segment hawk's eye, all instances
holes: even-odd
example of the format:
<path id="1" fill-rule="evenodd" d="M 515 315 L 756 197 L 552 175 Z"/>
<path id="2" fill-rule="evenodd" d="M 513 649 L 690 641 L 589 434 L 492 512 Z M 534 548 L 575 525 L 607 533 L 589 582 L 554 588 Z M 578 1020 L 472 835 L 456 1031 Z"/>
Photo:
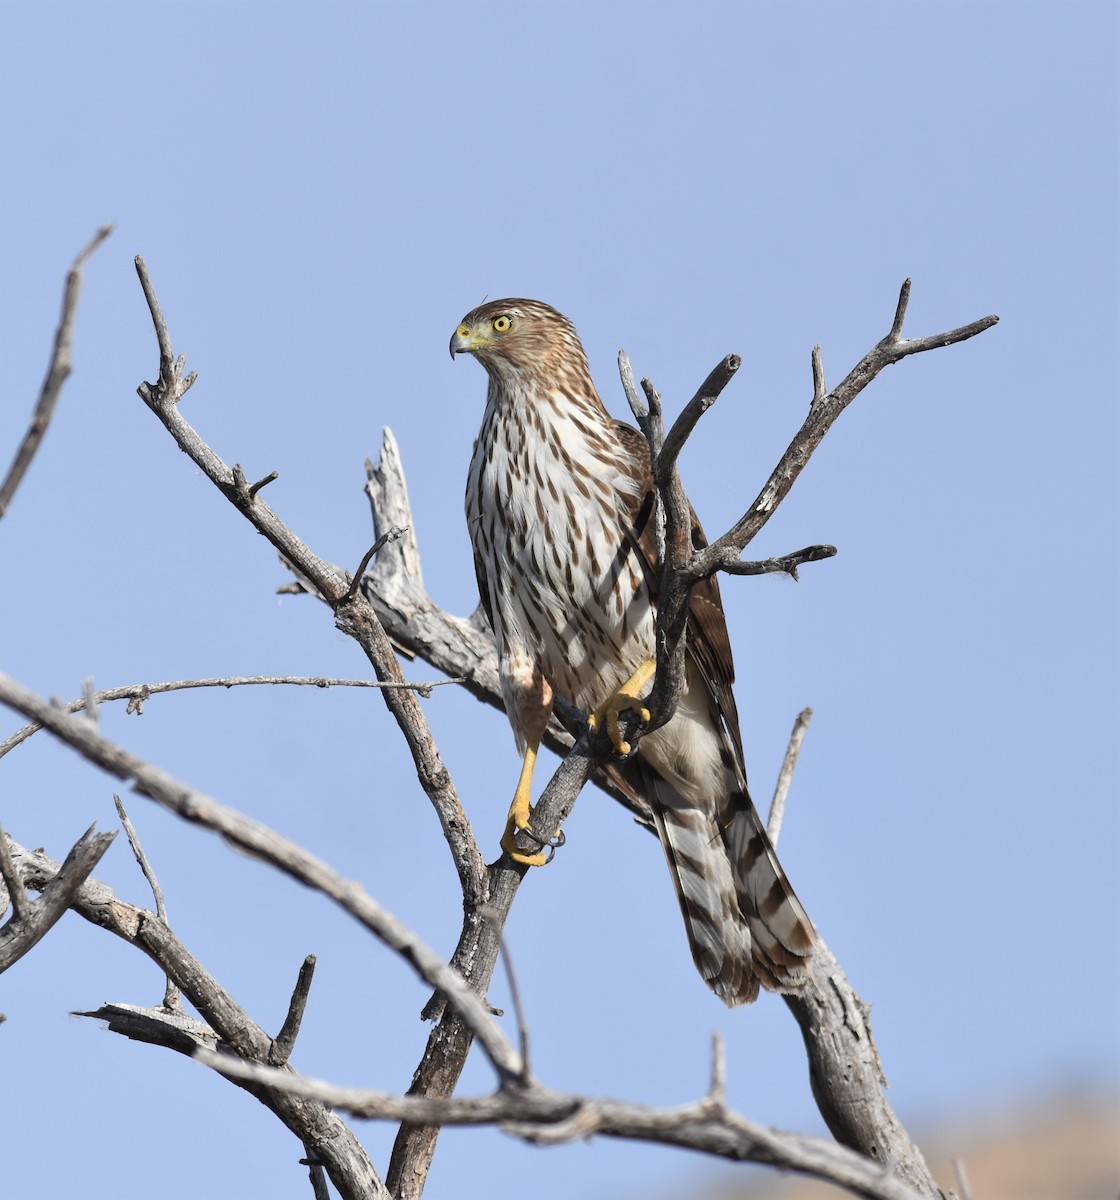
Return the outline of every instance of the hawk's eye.
<path id="1" fill-rule="evenodd" d="M 493 320 L 493 329 L 499 333 L 503 333 L 509 330 L 511 326 L 511 318 L 504 314 L 497 317 Z"/>

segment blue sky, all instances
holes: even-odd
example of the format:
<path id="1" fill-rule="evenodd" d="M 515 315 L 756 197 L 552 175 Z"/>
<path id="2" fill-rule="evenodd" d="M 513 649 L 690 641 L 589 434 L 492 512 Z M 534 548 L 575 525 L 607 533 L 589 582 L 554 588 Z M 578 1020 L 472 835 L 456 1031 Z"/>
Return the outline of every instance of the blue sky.
<path id="1" fill-rule="evenodd" d="M 833 383 L 888 329 L 901 280 L 914 279 L 907 333 L 930 334 L 996 311 L 1001 325 L 968 344 L 911 359 L 883 374 L 842 418 L 751 552 L 759 557 L 826 540 L 841 552 L 794 583 L 767 577 L 725 583 L 749 770 L 764 803 L 798 709 L 816 709 L 782 833 L 782 859 L 810 913 L 867 1001 L 899 1116 L 915 1126 L 1073 1087 L 1112 1088 L 1117 1078 L 1117 566 L 1117 10 L 1112 4 L 464 5 L 62 4 L 7 4 L 0 18 L 0 109 L 6 165 L 0 210 L 0 458 L 15 449 L 42 381 L 67 265 L 100 224 L 117 225 L 88 268 L 75 337 L 75 369 L 41 453 L 1 528 L 0 667 L 48 696 L 147 680 L 258 673 L 364 675 L 366 665 L 319 604 L 273 593 L 286 578 L 270 549 L 177 450 L 134 392 L 158 359 L 131 257 L 145 255 L 178 350 L 200 374 L 183 410 L 216 450 L 254 478 L 278 470 L 267 499 L 321 556 L 352 569 L 371 541 L 363 468 L 388 424 L 400 440 L 430 594 L 459 614 L 477 602 L 460 496 L 486 384 L 475 363 L 447 359 L 450 331 L 483 296 L 537 295 L 573 317 L 608 408 L 625 413 L 613 361 L 621 346 L 675 410 L 726 352 L 742 353 L 745 367 L 685 450 L 684 480 L 711 535 L 742 513 L 804 415 L 816 342 Z M 544 1083 L 664 1104 L 703 1092 L 712 1029 L 726 1036 L 731 1101 L 762 1122 L 821 1133 L 795 1025 L 775 998 L 728 1013 L 695 976 L 658 846 L 598 792 L 577 805 L 562 855 L 523 887 L 508 931 Z M 1 1153 L 9 1196 L 181 1196 L 306 1195 L 298 1145 L 260 1105 L 199 1067 L 66 1015 L 110 1000 L 156 1004 L 163 986 L 148 962 L 71 917 L 0 983 Z M 459 928 L 455 876 L 396 730 L 375 693 L 244 690 L 153 699 L 140 720 L 106 708 L 102 727 L 129 748 L 321 853 L 447 952 Z M 265 1027 L 278 1028 L 302 956 L 320 963 L 295 1066 L 344 1083 L 403 1089 L 424 1045 L 423 987 L 322 901 L 134 797 L 129 808 L 165 886 L 176 931 Z M 606 1142 L 536 1151 L 490 1131 L 445 1133 L 427 1195 L 610 1199 L 688 1192 L 726 1169 L 680 1153 Z M 0 762 L 0 820 L 17 839 L 60 856 L 90 823 L 113 827 L 112 782 L 41 735 Z M 483 847 L 494 852 L 518 765 L 505 720 L 448 687 L 425 705 Z M 149 902 L 125 845 L 115 845 L 98 872 L 128 900 Z M 392 1131 L 363 1128 L 382 1167 Z M 463 1086 L 489 1089 L 488 1071 L 475 1063 Z"/>

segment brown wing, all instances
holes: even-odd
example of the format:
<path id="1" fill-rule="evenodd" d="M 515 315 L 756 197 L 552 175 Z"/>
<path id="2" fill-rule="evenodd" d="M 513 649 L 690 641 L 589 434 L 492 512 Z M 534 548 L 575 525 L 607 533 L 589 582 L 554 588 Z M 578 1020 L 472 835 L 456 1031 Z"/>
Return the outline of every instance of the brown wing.
<path id="1" fill-rule="evenodd" d="M 745 782 L 745 764 L 736 703 L 733 692 L 734 668 L 732 652 L 717 578 L 713 577 L 694 585 L 690 599 L 686 649 L 706 680 L 734 749 L 738 766 Z M 647 581 L 656 603 L 660 580 L 657 565 L 657 546 L 653 499 L 654 493 L 647 440 L 639 431 L 622 421 L 613 421 L 614 431 L 641 469 L 643 484 L 641 494 L 633 503 L 633 540 L 639 551 Z M 690 506 L 692 544 L 696 548 L 707 546 L 707 540 L 695 512 Z"/>
<path id="2" fill-rule="evenodd" d="M 495 628 L 485 566 L 476 549 L 474 553 L 474 565 L 480 600 L 480 606 L 491 628 Z"/>

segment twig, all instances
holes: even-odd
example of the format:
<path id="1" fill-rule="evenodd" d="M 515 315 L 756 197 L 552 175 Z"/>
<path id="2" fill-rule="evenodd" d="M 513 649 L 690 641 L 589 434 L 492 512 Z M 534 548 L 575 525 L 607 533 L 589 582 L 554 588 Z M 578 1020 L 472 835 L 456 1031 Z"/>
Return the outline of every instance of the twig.
<path id="1" fill-rule="evenodd" d="M 6 477 L 0 485 L 0 519 L 4 516 L 44 437 L 63 385 L 72 371 L 72 331 L 82 280 L 82 270 L 89 257 L 112 232 L 114 226 L 106 225 L 101 228 L 74 260 L 67 277 L 60 320 L 55 336 L 53 351 L 29 428 L 16 452 L 14 459 Z"/>
<path id="2" fill-rule="evenodd" d="M 321 1164 L 308 1158 L 299 1160 L 309 1168 L 309 1178 L 313 1192 L 313 1200 L 329 1200 L 329 1192 L 325 1173 Z"/>
<path id="3" fill-rule="evenodd" d="M 144 702 L 152 695 L 199 688 L 231 688 L 245 686 L 276 685 L 305 686 L 321 688 L 342 687 L 411 690 L 426 698 L 436 688 L 465 682 L 461 677 L 414 683 L 403 681 L 387 681 L 322 677 L 280 676 L 244 676 L 240 677 L 219 677 L 127 685 L 95 692 L 93 697 L 97 704 L 128 700 L 128 714 L 142 714 Z M 42 727 L 37 723 L 30 723 L 0 742 L 0 758 L 29 738 Z M 80 712 L 86 707 L 89 697 L 84 696 L 61 706 L 63 711 L 73 713 Z"/>
<path id="4" fill-rule="evenodd" d="M 354 599 L 358 593 L 367 568 L 374 557 L 385 545 L 400 538 L 404 534 L 405 530 L 398 528 L 392 528 L 379 536 L 365 554 L 352 578 L 344 598 L 348 602 Z"/>
<path id="5" fill-rule="evenodd" d="M 13 912 L 14 921 L 26 922 L 30 916 L 33 908 L 33 902 L 27 894 L 22 878 L 15 867 L 10 854 L 7 836 L 0 825 L 0 876 L 5 884 Z"/>
<path id="6" fill-rule="evenodd" d="M 741 366 L 741 357 L 730 353 L 715 367 L 693 397 L 681 411 L 666 437 L 658 457 L 653 461 L 655 482 L 662 487 L 668 486 L 680 453 L 699 420 L 715 402 Z"/>
<path id="7" fill-rule="evenodd" d="M 640 429 L 645 432 L 648 409 L 639 395 L 631 363 L 625 350 L 620 350 L 618 354 L 618 368 L 624 392 L 630 408 Z"/>
<path id="8" fill-rule="evenodd" d="M 718 1114 L 726 1111 L 726 1049 L 722 1035 L 718 1030 L 712 1033 L 711 1056 L 711 1075 L 709 1089 L 704 1102 L 712 1112 Z"/>
<path id="9" fill-rule="evenodd" d="M 814 346 L 811 356 L 811 361 L 813 381 L 813 394 L 811 408 L 823 401 L 826 395 L 826 387 L 821 348 L 819 344 Z"/>
<path id="10" fill-rule="evenodd" d="M 499 942 L 499 955 L 504 965 L 519 1036 L 519 1049 L 522 1061 L 523 1071 L 520 1082 L 527 1086 L 531 1080 L 531 1070 L 529 1052 L 529 1030 L 511 954 L 503 931 L 504 919 L 502 915 L 488 905 L 480 908 L 479 914 L 483 919 L 496 923 Z"/>
<path id="11" fill-rule="evenodd" d="M 158 917 L 165 923 L 170 923 L 162 889 L 139 840 L 138 836 L 119 795 L 114 793 L 114 804 L 135 858 L 153 894 Z M 170 1011 L 179 1007 L 179 991 L 169 975 L 166 979 L 163 1006 Z"/>
<path id="12" fill-rule="evenodd" d="M 316 963 L 316 957 L 309 954 L 301 965 L 283 1026 L 271 1046 L 268 1060 L 272 1066 L 282 1066 L 288 1062 L 300 1029 L 307 1002 Z"/>
<path id="13" fill-rule="evenodd" d="M 795 720 L 786 751 L 776 784 L 767 824 L 767 832 L 772 844 L 776 849 L 780 835 L 785 806 L 797 761 L 804 738 L 813 715 L 812 709 L 807 707 L 800 712 Z"/>
<path id="14" fill-rule="evenodd" d="M 953 1164 L 960 1188 L 960 1200 L 972 1200 L 971 1190 L 968 1176 L 963 1159 L 958 1157 L 953 1159 Z"/>
<path id="15" fill-rule="evenodd" d="M 806 563 L 825 560 L 836 555 L 837 549 L 832 545 L 816 544 L 788 554 L 755 561 L 743 561 L 736 556 L 729 561 L 722 563 L 720 569 L 728 574 L 745 576 L 769 573 L 786 573 L 795 581 L 799 581 L 798 568 Z"/>

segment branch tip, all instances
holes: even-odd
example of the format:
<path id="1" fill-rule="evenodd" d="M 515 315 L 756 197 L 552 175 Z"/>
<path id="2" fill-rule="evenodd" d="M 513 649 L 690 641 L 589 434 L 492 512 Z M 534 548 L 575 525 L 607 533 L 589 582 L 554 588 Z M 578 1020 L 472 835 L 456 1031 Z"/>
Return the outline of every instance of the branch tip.
<path id="1" fill-rule="evenodd" d="M 911 279 L 907 277 L 902 284 L 891 329 L 888 338 L 891 342 L 900 340 L 911 291 Z"/>

